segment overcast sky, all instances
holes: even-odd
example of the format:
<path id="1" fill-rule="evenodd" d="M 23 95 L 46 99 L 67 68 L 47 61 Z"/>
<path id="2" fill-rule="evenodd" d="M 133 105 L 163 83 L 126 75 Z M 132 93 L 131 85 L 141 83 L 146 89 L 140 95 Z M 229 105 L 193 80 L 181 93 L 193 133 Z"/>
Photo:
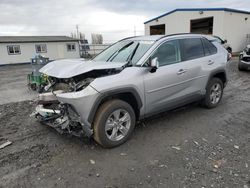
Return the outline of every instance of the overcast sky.
<path id="1" fill-rule="evenodd" d="M 121 38 L 134 35 L 134 28 L 136 28 L 136 34 L 141 36 L 144 32 L 144 22 L 154 17 L 177 8 L 194 8 L 201 7 L 205 8 L 212 7 L 223 7 L 239 9 L 250 11 L 250 5 L 249 0 L 180 0 L 176 1 L 170 0 L 0 0 L 0 35 L 70 35 L 70 33 L 76 31 L 76 25 L 79 25 L 79 30 L 84 33 L 89 40 L 91 33 L 96 33 L 103 34 L 105 42 L 113 42 Z"/>

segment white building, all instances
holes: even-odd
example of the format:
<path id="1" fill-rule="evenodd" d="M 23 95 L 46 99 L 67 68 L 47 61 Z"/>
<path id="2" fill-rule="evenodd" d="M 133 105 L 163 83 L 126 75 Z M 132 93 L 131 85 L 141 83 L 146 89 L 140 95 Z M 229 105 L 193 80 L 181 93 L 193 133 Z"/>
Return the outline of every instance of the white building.
<path id="1" fill-rule="evenodd" d="M 80 58 L 79 45 L 78 39 L 76 39 L 64 36 L 0 36 L 0 65 L 3 64 L 26 63 L 30 62 L 35 55 L 40 54 L 52 60 L 68 58 Z"/>
<path id="2" fill-rule="evenodd" d="M 218 36 L 224 40 L 226 39 L 232 47 L 233 52 L 239 52 L 245 47 L 247 43 L 250 43 L 250 12 L 232 9 L 224 8 L 196 8 L 194 9 L 177 9 L 157 17 L 145 22 L 145 34 L 148 35 L 162 34 L 166 35 L 178 33 L 193 33 L 208 34 Z"/>

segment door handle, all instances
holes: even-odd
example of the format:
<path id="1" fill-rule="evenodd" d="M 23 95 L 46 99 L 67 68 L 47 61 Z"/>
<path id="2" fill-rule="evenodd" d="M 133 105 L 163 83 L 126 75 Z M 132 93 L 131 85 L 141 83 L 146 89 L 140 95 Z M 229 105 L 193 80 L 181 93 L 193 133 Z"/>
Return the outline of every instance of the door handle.
<path id="1" fill-rule="evenodd" d="M 213 65 L 214 63 L 214 61 L 213 60 L 209 60 L 208 63 L 208 65 Z"/>
<path id="2" fill-rule="evenodd" d="M 186 73 L 188 71 L 185 69 L 180 69 L 177 73 L 177 75 L 180 75 Z"/>

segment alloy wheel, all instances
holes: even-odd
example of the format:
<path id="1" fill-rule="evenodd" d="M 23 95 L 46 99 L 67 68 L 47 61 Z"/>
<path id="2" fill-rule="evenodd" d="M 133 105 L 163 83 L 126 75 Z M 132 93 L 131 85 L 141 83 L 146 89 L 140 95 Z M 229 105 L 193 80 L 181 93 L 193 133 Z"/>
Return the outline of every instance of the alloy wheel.
<path id="1" fill-rule="evenodd" d="M 131 117 L 129 113 L 126 110 L 122 109 L 118 109 L 116 110 L 110 114 L 105 124 L 105 131 L 107 138 L 113 141 L 118 141 L 122 139 L 128 134 L 131 124 Z"/>
<path id="2" fill-rule="evenodd" d="M 216 104 L 220 101 L 222 93 L 222 88 L 220 84 L 219 83 L 215 83 L 211 88 L 210 96 L 210 100 L 212 104 Z"/>

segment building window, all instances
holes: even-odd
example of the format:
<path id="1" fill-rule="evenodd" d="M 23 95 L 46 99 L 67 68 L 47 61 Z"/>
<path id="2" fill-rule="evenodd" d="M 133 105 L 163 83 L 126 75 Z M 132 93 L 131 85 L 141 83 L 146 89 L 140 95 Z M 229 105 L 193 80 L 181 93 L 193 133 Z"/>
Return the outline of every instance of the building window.
<path id="1" fill-rule="evenodd" d="M 46 44 L 37 44 L 39 45 L 35 45 L 36 51 L 36 53 L 46 53 L 47 51 L 47 49 Z"/>
<path id="2" fill-rule="evenodd" d="M 75 51 L 76 50 L 75 45 L 76 44 L 67 44 L 67 51 Z"/>
<path id="3" fill-rule="evenodd" d="M 10 45 L 12 46 L 7 46 L 7 50 L 9 55 L 17 55 L 21 54 L 20 46 L 18 45 Z"/>

